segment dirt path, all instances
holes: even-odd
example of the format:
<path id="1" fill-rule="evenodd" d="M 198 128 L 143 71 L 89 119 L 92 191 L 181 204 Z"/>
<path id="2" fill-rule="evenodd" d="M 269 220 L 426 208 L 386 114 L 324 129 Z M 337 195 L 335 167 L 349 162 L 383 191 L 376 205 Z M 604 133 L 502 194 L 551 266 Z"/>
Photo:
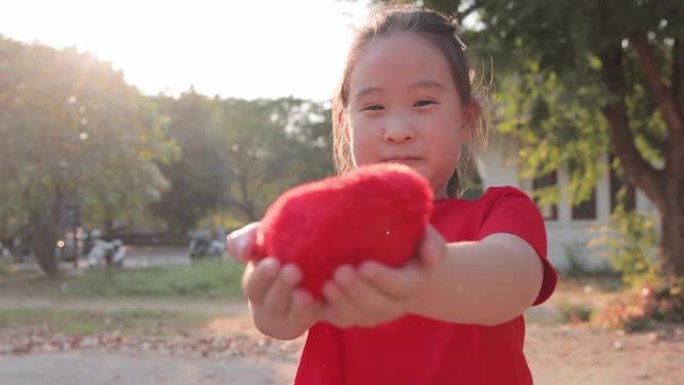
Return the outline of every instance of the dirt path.
<path id="1" fill-rule="evenodd" d="M 120 301 L 71 299 L 45 300 L 0 297 L 0 308 L 45 307 L 105 310 L 109 309 L 148 308 L 216 314 L 217 318 L 203 331 L 206 336 L 178 338 L 161 344 L 133 341 L 115 343 L 87 344 L 82 341 L 75 348 L 61 349 L 51 345 L 44 349 L 38 348 L 27 354 L 0 354 L 1 383 L 10 385 L 49 384 L 55 385 L 116 384 L 202 384 L 209 385 L 242 384 L 290 384 L 303 339 L 285 342 L 263 338 L 252 326 L 244 304 L 213 301 L 185 301 L 149 299 L 140 299 Z M 553 307 L 543 306 L 529 313 L 526 352 L 536 385 L 641 385 L 684 385 L 684 324 L 645 333 L 624 334 L 550 322 L 554 316 Z M 190 349 L 188 343 L 203 344 L 201 349 Z"/>
<path id="2" fill-rule="evenodd" d="M 535 379 L 535 384 L 542 385 L 639 385 L 643 384 L 658 385 L 684 385 L 684 325 L 655 332 L 630 334 L 590 329 L 575 326 L 559 325 L 536 326 L 532 323 L 527 331 L 526 355 Z"/>
<path id="3" fill-rule="evenodd" d="M 285 360 L 254 358 L 233 358 L 220 361 L 198 358 L 161 356 L 155 353 L 137 352 L 109 352 L 101 350 L 95 351 L 89 350 L 44 354 L 46 353 L 20 356 L 0 356 L 1 383 L 8 385 L 100 385 L 131 384 L 166 385 L 186 385 L 190 384 L 207 385 L 251 384 L 258 385 L 287 383 L 292 376 L 295 363 L 291 360 Z"/>

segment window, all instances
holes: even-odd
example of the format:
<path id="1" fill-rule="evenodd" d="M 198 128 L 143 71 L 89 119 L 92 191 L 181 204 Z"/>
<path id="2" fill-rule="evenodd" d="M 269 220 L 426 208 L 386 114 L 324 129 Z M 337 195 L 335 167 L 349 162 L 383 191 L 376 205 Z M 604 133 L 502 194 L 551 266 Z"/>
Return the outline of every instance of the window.
<path id="1" fill-rule="evenodd" d="M 557 170 L 547 174 L 533 179 L 532 184 L 533 190 L 539 190 L 545 188 L 551 187 L 557 185 Z M 535 198 L 535 202 L 536 202 L 542 216 L 546 220 L 558 220 L 558 208 L 557 204 L 552 204 L 540 205 L 537 198 Z"/>
<path id="2" fill-rule="evenodd" d="M 589 199 L 584 201 L 577 205 L 573 205 L 572 210 L 572 219 L 587 220 L 591 220 L 596 219 L 596 188 L 594 188 Z"/>

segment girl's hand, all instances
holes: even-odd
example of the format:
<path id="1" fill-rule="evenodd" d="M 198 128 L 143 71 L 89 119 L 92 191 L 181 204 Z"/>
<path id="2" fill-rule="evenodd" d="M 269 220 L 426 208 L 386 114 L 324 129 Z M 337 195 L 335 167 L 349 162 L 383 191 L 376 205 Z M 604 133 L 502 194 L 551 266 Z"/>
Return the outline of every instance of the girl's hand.
<path id="1" fill-rule="evenodd" d="M 233 259 L 239 262 L 247 262 L 254 259 L 262 257 L 255 246 L 256 237 L 260 226 L 260 222 L 253 222 L 237 230 L 233 231 L 227 235 L 225 245 L 227 254 L 233 257 Z"/>
<path id="2" fill-rule="evenodd" d="M 299 337 L 311 326 L 317 321 L 315 304 L 312 297 L 307 291 L 297 288 L 302 278 L 302 273 L 300 269 L 292 264 L 281 265 L 275 257 L 268 257 L 255 264 L 250 261 L 243 276 L 242 286 L 243 290 L 249 301 L 251 311 L 257 329 L 269 336 L 280 339 L 287 340 Z"/>
<path id="3" fill-rule="evenodd" d="M 338 327 L 349 327 L 353 326 L 370 327 L 392 320 L 411 312 L 423 289 L 443 260 L 446 254 L 446 242 L 432 226 L 428 226 L 426 233 L 418 252 L 419 258 L 400 268 L 393 268 L 374 261 L 365 262 L 356 269 L 348 265 L 339 267 L 335 272 L 332 279 L 324 285 L 323 292 L 327 301 L 320 317 Z"/>
<path id="4" fill-rule="evenodd" d="M 257 262 L 252 261 L 257 257 L 261 257 L 257 253 L 254 243 L 259 223 L 254 223 L 228 235 L 226 245 L 227 251 L 239 261 L 249 261 L 245 270 L 242 281 L 243 291 L 248 299 L 255 325 L 263 334 L 280 339 L 293 339 L 299 337 L 312 325 L 317 321 L 315 304 L 312 297 L 308 292 L 297 288 L 302 278 L 302 271 L 293 264 L 282 265 L 275 257 L 266 257 Z"/>

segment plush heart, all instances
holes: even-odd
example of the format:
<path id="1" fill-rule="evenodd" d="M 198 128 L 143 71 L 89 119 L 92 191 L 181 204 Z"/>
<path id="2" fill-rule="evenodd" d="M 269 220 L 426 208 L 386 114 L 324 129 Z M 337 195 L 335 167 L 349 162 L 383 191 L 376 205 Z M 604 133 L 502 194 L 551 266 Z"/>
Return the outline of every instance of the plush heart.
<path id="1" fill-rule="evenodd" d="M 257 235 L 257 246 L 263 255 L 274 256 L 284 263 L 296 263 L 303 271 L 303 287 L 309 290 L 316 299 L 322 299 L 321 288 L 339 265 L 346 264 L 357 266 L 363 261 L 374 260 L 393 266 L 400 266 L 406 263 L 416 251 L 423 237 L 432 209 L 432 190 L 427 180 L 416 171 L 405 165 L 381 163 L 362 167 L 348 173 L 295 187 L 279 196 L 268 209 L 261 223 L 260 231 Z"/>

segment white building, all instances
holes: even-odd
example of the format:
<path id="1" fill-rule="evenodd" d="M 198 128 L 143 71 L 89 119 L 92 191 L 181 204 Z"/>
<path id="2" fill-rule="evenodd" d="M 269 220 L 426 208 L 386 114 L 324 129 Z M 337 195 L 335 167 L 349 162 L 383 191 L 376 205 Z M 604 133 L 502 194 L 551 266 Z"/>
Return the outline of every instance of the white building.
<path id="1" fill-rule="evenodd" d="M 567 270 L 574 264 L 580 264 L 582 268 L 589 270 L 605 270 L 610 268 L 607 259 L 601 256 L 597 249 L 588 245 L 590 239 L 597 236 L 596 228 L 602 224 L 606 224 L 610 216 L 617 187 L 610 173 L 605 172 L 597 182 L 594 198 L 578 207 L 572 208 L 567 188 L 570 178 L 566 170 L 559 169 L 556 174 L 542 180 L 520 180 L 516 154 L 519 147 L 518 141 L 514 137 L 497 135 L 490 139 L 487 148 L 478 158 L 478 170 L 485 186 L 513 185 L 531 194 L 534 186 L 553 184 L 558 184 L 562 196 L 558 204 L 539 208 L 545 218 L 548 241 L 548 258 L 558 270 Z M 632 204 L 638 212 L 657 212 L 654 204 L 641 192 L 637 190 L 632 197 Z M 600 161 L 608 169 L 608 155 Z"/>

